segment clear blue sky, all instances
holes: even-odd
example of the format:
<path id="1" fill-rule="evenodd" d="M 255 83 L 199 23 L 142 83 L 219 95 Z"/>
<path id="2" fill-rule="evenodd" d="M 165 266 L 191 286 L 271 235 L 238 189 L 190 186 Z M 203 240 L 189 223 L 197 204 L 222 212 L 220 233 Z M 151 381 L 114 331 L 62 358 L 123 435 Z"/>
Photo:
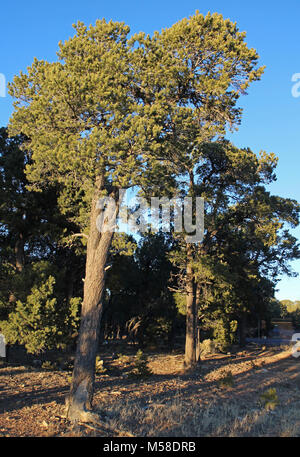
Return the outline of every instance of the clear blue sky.
<path id="1" fill-rule="evenodd" d="M 243 121 L 239 131 L 230 138 L 238 147 L 250 147 L 255 153 L 262 149 L 276 154 L 279 158 L 277 173 L 278 180 L 269 188 L 273 193 L 300 201 L 299 175 L 300 171 L 300 98 L 293 98 L 291 93 L 292 85 L 291 79 L 293 74 L 300 73 L 300 39 L 299 30 L 300 4 L 299 0 L 291 0 L 284 2 L 266 0 L 243 2 L 239 0 L 211 0 L 207 1 L 181 0 L 154 0 L 150 1 L 136 0 L 89 0 L 81 1 L 77 0 L 27 1 L 16 0 L 12 2 L 3 2 L 0 11 L 0 71 L 9 82 L 20 70 L 25 70 L 32 62 L 34 57 L 50 61 L 55 60 L 59 41 L 64 40 L 73 35 L 72 24 L 80 20 L 87 24 L 94 24 L 97 18 L 102 18 L 123 21 L 131 27 L 132 32 L 144 31 L 148 33 L 170 26 L 177 21 L 194 13 L 197 9 L 205 15 L 208 11 L 221 13 L 225 17 L 237 22 L 239 29 L 247 32 L 247 42 L 250 47 L 256 48 L 261 58 L 261 64 L 268 66 L 261 81 L 253 84 L 248 93 L 239 103 L 244 109 Z M 299 278 L 288 279 L 283 277 L 278 286 L 279 290 L 276 296 L 280 299 L 300 299 Z M 0 126 L 7 125 L 12 109 L 12 100 L 8 96 L 0 99 Z M 293 263 L 294 270 L 300 272 L 300 260 Z M 292 233 L 300 239 L 300 228 L 296 228 Z"/>

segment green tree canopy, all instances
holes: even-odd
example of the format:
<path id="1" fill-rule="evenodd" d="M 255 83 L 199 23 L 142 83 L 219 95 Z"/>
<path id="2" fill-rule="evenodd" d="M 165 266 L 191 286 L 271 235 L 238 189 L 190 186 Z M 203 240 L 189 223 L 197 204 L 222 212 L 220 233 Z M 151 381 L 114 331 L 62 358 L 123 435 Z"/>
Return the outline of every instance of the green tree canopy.
<path id="1" fill-rule="evenodd" d="M 97 204 L 101 196 L 107 195 L 117 199 L 118 191 L 136 184 L 148 189 L 163 176 L 188 174 L 191 184 L 188 194 L 194 195 L 192 173 L 201 155 L 200 148 L 202 143 L 224 133 L 227 126 L 239 124 L 241 111 L 236 105 L 239 96 L 244 93 L 251 82 L 260 78 L 263 69 L 258 67 L 258 56 L 255 50 L 247 48 L 244 32 L 239 32 L 236 25 L 217 14 L 204 16 L 197 12 L 194 16 L 181 21 L 151 37 L 141 33 L 129 39 L 129 27 L 123 23 L 101 20 L 89 28 L 80 22 L 75 26 L 76 36 L 59 45 L 58 61 L 51 63 L 35 60 L 27 72 L 15 77 L 9 88 L 10 94 L 16 99 L 10 125 L 10 134 L 25 134 L 33 163 L 27 167 L 27 175 L 32 184 L 32 189 L 43 190 L 46 183 L 57 183 L 60 187 L 61 207 L 82 206 L 79 222 L 82 227 L 88 226 L 87 258 L 81 324 L 70 399 L 69 418 L 74 419 L 87 417 L 86 408 L 91 407 L 97 340 L 105 285 L 106 263 L 112 240 L 111 231 L 99 233 L 95 223 L 101 211 Z M 162 180 L 161 191 L 168 180 Z"/>

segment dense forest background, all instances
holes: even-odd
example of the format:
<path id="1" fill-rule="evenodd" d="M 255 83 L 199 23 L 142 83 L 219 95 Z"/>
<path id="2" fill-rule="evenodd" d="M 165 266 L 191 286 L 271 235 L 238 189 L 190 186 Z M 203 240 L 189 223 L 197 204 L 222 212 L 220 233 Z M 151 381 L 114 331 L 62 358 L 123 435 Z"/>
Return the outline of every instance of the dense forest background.
<path id="1" fill-rule="evenodd" d="M 64 211 L 59 188 L 52 186 L 45 187 L 42 192 L 31 191 L 25 173 L 26 164 L 30 162 L 30 157 L 23 145 L 24 138 L 20 136 L 9 138 L 6 127 L 0 131 L 0 249 L 0 327 L 10 345 L 23 345 L 29 353 L 41 354 L 50 349 L 74 350 L 78 333 L 83 290 L 86 244 L 85 237 L 75 236 L 83 231 L 86 223 L 84 215 L 87 208 L 78 195 L 72 196 L 73 210 Z M 212 339 L 220 351 L 226 351 L 233 344 L 244 344 L 246 335 L 257 335 L 257 322 L 264 320 L 266 324 L 266 336 L 272 329 L 272 318 L 291 318 L 295 329 L 300 325 L 300 301 L 284 300 L 280 302 L 273 297 L 280 273 L 293 274 L 289 269 L 289 260 L 300 257 L 297 242 L 279 222 L 279 217 L 293 224 L 297 222 L 296 202 L 271 197 L 264 187 L 254 185 L 248 193 L 247 200 L 255 195 L 256 203 L 253 221 L 248 220 L 247 233 L 238 233 L 234 222 L 242 218 L 241 209 L 245 203 L 245 194 L 241 198 L 241 206 L 228 205 L 216 218 L 214 202 L 206 207 L 210 219 L 204 242 L 207 254 L 198 261 L 198 291 L 197 310 L 199 321 L 200 341 Z M 142 347 L 171 348 L 184 343 L 185 327 L 185 296 L 183 284 L 184 259 L 179 239 L 159 230 L 157 233 L 143 233 L 137 237 L 116 232 L 110 255 L 101 327 L 101 341 L 115 338 L 128 340 Z M 207 163 L 213 158 L 208 148 Z M 213 244 L 210 238 L 213 230 Z M 261 230 L 255 233 L 257 226 Z"/>

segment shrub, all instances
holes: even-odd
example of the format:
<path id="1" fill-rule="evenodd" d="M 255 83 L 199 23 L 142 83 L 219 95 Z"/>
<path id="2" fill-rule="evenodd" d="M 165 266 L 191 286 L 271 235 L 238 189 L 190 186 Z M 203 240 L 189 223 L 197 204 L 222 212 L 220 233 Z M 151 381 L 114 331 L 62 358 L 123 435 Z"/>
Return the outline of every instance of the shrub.
<path id="1" fill-rule="evenodd" d="M 275 388 L 270 388 L 260 396 L 260 402 L 265 409 L 268 410 L 274 410 L 275 408 L 279 403 L 278 396 Z"/>
<path id="2" fill-rule="evenodd" d="M 234 378 L 231 371 L 229 370 L 225 370 L 222 376 L 218 381 L 219 387 L 233 387 L 234 383 Z"/>
<path id="3" fill-rule="evenodd" d="M 237 322 L 236 320 L 231 320 L 230 317 L 225 315 L 220 318 L 216 317 L 216 318 L 211 317 L 205 318 L 202 325 L 205 332 L 208 338 L 212 339 L 215 344 L 215 349 L 223 353 L 227 353 L 232 344 L 234 344 L 236 340 Z"/>
<path id="4" fill-rule="evenodd" d="M 117 355 L 117 362 L 123 364 L 128 365 L 126 364 L 130 364 L 132 360 L 130 356 L 124 355 L 120 353 L 120 354 Z"/>
<path id="5" fill-rule="evenodd" d="M 213 334 L 215 343 L 217 348 L 222 352 L 227 352 L 232 344 L 234 343 L 237 326 L 237 321 L 231 321 L 227 319 L 220 319 L 215 321 L 214 325 Z"/>
<path id="6" fill-rule="evenodd" d="M 96 362 L 95 370 L 97 374 L 102 374 L 106 372 L 108 370 L 104 367 L 103 363 L 103 360 L 98 356 L 97 355 L 96 360 L 95 364 Z"/>
<path id="7" fill-rule="evenodd" d="M 148 320 L 142 323 L 141 330 L 138 335 L 138 339 L 140 344 L 146 345 L 150 347 L 151 346 L 156 346 L 162 344 L 166 344 L 172 329 L 172 324 L 171 320 L 165 317 L 155 317 Z"/>
<path id="8" fill-rule="evenodd" d="M 207 339 L 200 343 L 200 354 L 205 356 L 211 354 L 215 353 L 216 349 L 216 347 L 214 341 L 210 339 Z"/>
<path id="9" fill-rule="evenodd" d="M 17 301 L 14 311 L 10 313 L 7 321 L 1 321 L 0 326 L 1 330 L 5 336 L 7 343 L 24 345 L 28 353 L 37 354 L 49 349 L 64 349 L 68 342 L 72 342 L 72 335 L 77 328 L 79 319 L 78 314 L 80 298 L 72 298 L 69 303 L 58 303 L 54 293 L 55 278 L 50 276 L 42 284 L 33 286 L 25 302 Z"/>
<path id="10" fill-rule="evenodd" d="M 53 371 L 57 369 L 57 365 L 56 364 L 51 362 L 52 361 L 44 361 L 41 366 L 42 369 L 49 371 Z"/>
<path id="11" fill-rule="evenodd" d="M 136 354 L 135 358 L 131 372 L 129 374 L 130 377 L 139 378 L 146 378 L 152 375 L 153 374 L 151 370 L 149 369 L 148 364 L 147 356 L 140 350 Z"/>

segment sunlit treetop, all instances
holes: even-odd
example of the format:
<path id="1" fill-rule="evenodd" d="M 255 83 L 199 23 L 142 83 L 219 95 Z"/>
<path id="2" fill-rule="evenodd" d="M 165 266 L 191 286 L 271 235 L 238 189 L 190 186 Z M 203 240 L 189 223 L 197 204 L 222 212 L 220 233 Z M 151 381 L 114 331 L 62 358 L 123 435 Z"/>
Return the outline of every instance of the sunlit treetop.
<path id="1" fill-rule="evenodd" d="M 149 179 L 149 169 L 159 171 L 157 164 L 168 158 L 174 148 L 180 154 L 179 161 L 193 165 L 199 158 L 198 145 L 217 135 L 223 135 L 227 126 L 234 126 L 240 122 L 241 111 L 236 106 L 237 98 L 245 92 L 250 82 L 260 78 L 264 68 L 258 68 L 258 56 L 256 51 L 247 47 L 244 32 L 239 32 L 236 25 L 217 14 L 204 16 L 197 14 L 151 36 L 141 33 L 129 38 L 130 29 L 124 23 L 100 20 L 88 28 L 80 21 L 74 26 L 76 35 L 58 46 L 58 61 L 51 63 L 35 59 L 25 74 L 21 72 L 9 86 L 9 92 L 15 99 L 15 110 L 10 121 L 10 134 L 15 135 L 22 132 L 28 139 L 27 147 L 31 154 L 32 163 L 26 170 L 34 188 L 42 187 L 43 183 L 57 181 L 68 187 L 82 189 L 85 194 L 89 195 L 97 177 L 101 177 L 104 189 L 112 186 L 126 188 Z"/>

